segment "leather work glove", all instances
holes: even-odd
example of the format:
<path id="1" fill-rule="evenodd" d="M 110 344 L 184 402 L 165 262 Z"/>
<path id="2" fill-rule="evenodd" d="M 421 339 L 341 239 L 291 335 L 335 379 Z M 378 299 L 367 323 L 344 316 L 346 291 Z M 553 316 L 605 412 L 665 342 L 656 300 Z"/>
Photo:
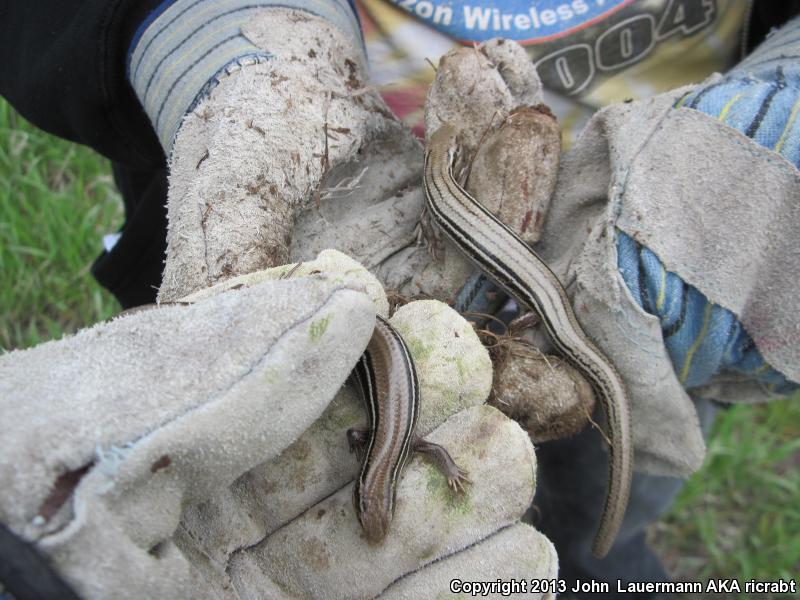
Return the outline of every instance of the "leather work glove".
<path id="1" fill-rule="evenodd" d="M 329 211 L 341 203 L 353 210 L 350 200 L 378 177 L 385 189 L 401 190 L 416 176 L 415 163 L 384 165 L 393 153 L 418 152 L 418 144 L 392 116 L 375 90 L 366 84 L 364 49 L 353 47 L 349 39 L 360 39 L 355 18 L 346 2 L 331 2 L 323 12 L 327 20 L 305 12 L 280 9 L 243 10 L 239 20 L 226 25 L 244 38 L 252 50 L 212 77 L 201 102 L 191 106 L 182 121 L 187 102 L 199 94 L 196 88 L 159 99 L 157 90 L 170 89 L 182 63 L 166 72 L 158 66 L 190 24 L 182 22 L 172 37 L 155 24 L 144 33 L 132 55 L 132 83 L 154 124 L 170 161 L 168 251 L 159 301 L 170 301 L 229 277 L 289 262 L 291 242 L 305 239 L 294 227 L 305 210 L 325 219 L 322 203 Z M 180 7 L 176 5 L 160 18 L 169 22 Z M 203 38 L 196 43 L 216 47 L 213 39 Z M 192 65 L 197 58 L 192 54 L 181 58 Z M 210 19 L 205 12 L 186 19 Z M 214 74 L 200 71 L 197 82 Z M 360 161 L 366 156 L 382 167 Z M 213 35 L 225 37 L 224 28 Z M 223 21 L 229 18 L 220 5 Z M 230 60 L 223 54 L 217 61 Z M 163 115 L 177 115 L 171 121 Z"/>
<path id="2" fill-rule="evenodd" d="M 448 448 L 455 461 L 469 472 L 470 483 L 462 494 L 453 493 L 434 466 L 413 458 L 398 483 L 396 514 L 383 544 L 368 544 L 354 513 L 351 482 L 360 467 L 346 445 L 346 430 L 365 422 L 365 409 L 353 386 L 341 386 L 371 337 L 376 311 L 385 314 L 388 306 L 380 285 L 361 265 L 331 250 L 314 261 L 238 277 L 174 304 L 128 314 L 64 339 L 0 357 L 0 410 L 16 417 L 1 424 L 0 519 L 42 553 L 81 597 L 306 597 L 345 598 L 448 593 L 451 579 L 486 581 L 556 577 L 557 560 L 548 539 L 518 520 L 532 499 L 535 477 L 534 455 L 528 436 L 512 421 L 483 403 L 492 378 L 489 358 L 468 323 L 443 304 L 430 300 L 406 304 L 391 320 L 414 354 L 421 384 L 422 410 L 417 431 Z"/>

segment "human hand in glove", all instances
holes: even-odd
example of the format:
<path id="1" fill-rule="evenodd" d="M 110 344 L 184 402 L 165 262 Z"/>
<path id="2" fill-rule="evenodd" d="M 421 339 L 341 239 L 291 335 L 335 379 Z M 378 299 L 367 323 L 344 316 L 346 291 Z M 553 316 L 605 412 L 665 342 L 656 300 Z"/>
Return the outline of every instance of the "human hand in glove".
<path id="1" fill-rule="evenodd" d="M 16 534 L 31 542 L 82 597 L 215 597 L 233 594 L 255 597 L 389 597 L 448 592 L 451 579 L 488 581 L 555 577 L 557 565 L 552 546 L 540 533 L 518 522 L 531 501 L 535 478 L 534 455 L 528 436 L 512 421 L 483 403 L 491 381 L 491 363 L 471 327 L 452 310 L 437 301 L 415 302 L 402 307 L 391 320 L 415 358 L 423 403 L 416 431 L 446 448 L 471 481 L 462 493 L 454 492 L 434 465 L 412 457 L 407 466 L 386 472 L 385 510 L 395 513 L 383 542 L 374 544 L 357 520 L 351 482 L 360 468 L 347 446 L 346 431 L 367 422 L 364 406 L 354 386 L 341 387 L 373 334 L 376 310 L 385 314 L 388 305 L 378 281 L 351 259 L 331 250 L 314 261 L 235 278 L 177 303 L 129 314 L 63 339 L 0 358 L 0 411 L 15 418 L 3 420 L 0 517 Z M 381 443 L 389 453 L 408 431 L 391 431 Z M 371 453 L 375 469 L 383 457 Z"/>
<path id="2" fill-rule="evenodd" d="M 796 169 L 775 154 L 776 149 L 791 160 L 794 135 L 792 106 L 798 94 L 770 40 L 730 74 L 644 101 L 615 105 L 599 112 L 561 162 L 540 187 L 555 189 L 536 250 L 569 289 L 580 325 L 622 374 L 630 398 L 636 468 L 659 475 L 686 475 L 699 468 L 706 450 L 690 395 L 732 401 L 761 400 L 796 389 L 798 356 L 787 332 L 796 328 L 786 307 L 794 302 L 786 273 L 797 268 L 788 241 L 797 222 Z M 427 127 L 432 132 L 444 123 L 460 125 L 459 152 L 471 168 L 464 185 L 474 197 L 488 205 L 528 194 L 537 169 L 558 150 L 558 141 L 540 127 L 539 142 L 525 148 L 517 141 L 503 162 L 484 159 L 497 153 L 495 138 L 513 133 L 518 111 L 503 109 L 496 115 L 480 106 L 498 106 L 490 99 L 497 70 L 507 77 L 508 61 L 493 60 L 488 44 L 479 51 L 459 50 L 441 62 L 431 96 L 438 105 L 429 105 Z M 568 434 L 531 418 L 530 387 L 519 383 L 531 379 L 524 361 L 509 360 L 513 367 L 500 375 L 495 391 L 496 404 L 525 423 L 537 441 Z M 527 216 L 543 206 L 535 199 L 502 219 L 523 238 L 532 221 Z M 578 417 L 568 414 L 576 405 L 551 400 L 537 403 L 582 425 L 590 417 L 585 403 Z M 457 307 L 475 310 L 477 293 L 475 285 L 460 292 Z M 764 198 L 755 216 L 751 199 Z M 465 89 L 481 91 L 468 98 Z M 490 169 L 475 173 L 487 161 Z"/>
<path id="3" fill-rule="evenodd" d="M 282 8 L 224 3 L 194 11 L 176 2 L 147 27 L 132 47 L 129 79 L 154 126 L 169 159 L 169 225 L 167 259 L 158 301 L 169 301 L 233 276 L 288 262 L 291 240 L 303 238 L 293 232 L 299 212 L 317 208 L 327 198 L 342 199 L 358 187 L 359 171 L 352 173 L 350 190 L 326 190 L 322 178 L 363 156 L 373 139 L 391 143 L 396 153 L 417 146 L 413 139 L 392 116 L 365 78 L 365 61 L 356 18 L 347 2 L 319 3 L 320 15 Z M 402 188 L 412 175 L 402 163 L 395 171 L 383 170 L 384 185 Z"/>

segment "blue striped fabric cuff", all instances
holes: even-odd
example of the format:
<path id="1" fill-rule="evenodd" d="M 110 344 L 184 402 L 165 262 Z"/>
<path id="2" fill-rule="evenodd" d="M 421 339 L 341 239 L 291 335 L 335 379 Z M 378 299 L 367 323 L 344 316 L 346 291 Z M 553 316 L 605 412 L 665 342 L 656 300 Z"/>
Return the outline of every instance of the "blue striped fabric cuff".
<path id="1" fill-rule="evenodd" d="M 800 168 L 800 123 L 797 118 L 800 111 L 800 17 L 785 25 L 781 30 L 769 37 L 746 59 L 716 83 L 690 92 L 678 101 L 677 106 L 691 108 L 701 111 L 740 131 L 761 145 L 778 153 L 796 166 Z"/>
<path id="2" fill-rule="evenodd" d="M 298 9 L 324 18 L 353 40 L 356 47 L 363 49 L 358 19 L 352 0 L 165 0 L 139 27 L 130 46 L 127 59 L 127 76 L 151 121 L 168 157 L 176 133 L 183 118 L 218 83 L 220 78 L 245 65 L 269 60 L 271 55 L 251 43 L 242 33 L 242 28 L 257 11 L 270 7 Z"/>
<path id="3" fill-rule="evenodd" d="M 633 297 L 644 310 L 660 319 L 664 343 L 681 384 L 687 389 L 707 383 L 711 377 L 721 372 L 734 372 L 758 381 L 773 393 L 786 395 L 800 388 L 765 362 L 750 336 L 732 312 L 711 302 L 693 286 L 687 284 L 677 275 L 666 270 L 661 262 L 653 252 L 639 244 L 624 232 L 617 230 L 618 269 Z"/>

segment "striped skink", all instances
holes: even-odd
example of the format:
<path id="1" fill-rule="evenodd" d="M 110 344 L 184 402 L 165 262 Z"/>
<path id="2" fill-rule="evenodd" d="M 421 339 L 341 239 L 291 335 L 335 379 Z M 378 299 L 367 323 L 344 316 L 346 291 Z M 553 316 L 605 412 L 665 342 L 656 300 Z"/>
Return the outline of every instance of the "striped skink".
<path id="1" fill-rule="evenodd" d="M 592 550 L 598 558 L 605 556 L 612 545 L 622 523 L 629 496 L 633 462 L 629 408 L 625 387 L 615 368 L 587 337 L 577 320 L 565 291 L 557 277 L 530 247 L 462 188 L 455 179 L 453 171 L 458 149 L 457 132 L 451 124 L 443 124 L 431 137 L 426 145 L 423 182 L 429 211 L 438 225 L 466 257 L 520 303 L 538 313 L 554 346 L 573 365 L 590 381 L 605 410 L 609 443 L 609 475 L 603 512 Z"/>
<path id="2" fill-rule="evenodd" d="M 415 367 L 407 346 L 388 321 L 378 316 L 371 340 L 353 372 L 354 379 L 367 408 L 370 429 L 350 429 L 347 433 L 350 448 L 362 455 L 362 464 L 359 476 L 354 485 L 353 498 L 357 517 L 369 541 L 374 544 L 382 541 L 388 532 L 394 512 L 397 483 L 412 450 L 425 453 L 447 478 L 449 487 L 458 493 L 468 480 L 464 471 L 458 467 L 443 447 L 420 438 L 415 432 L 420 406 L 419 384 Z"/>

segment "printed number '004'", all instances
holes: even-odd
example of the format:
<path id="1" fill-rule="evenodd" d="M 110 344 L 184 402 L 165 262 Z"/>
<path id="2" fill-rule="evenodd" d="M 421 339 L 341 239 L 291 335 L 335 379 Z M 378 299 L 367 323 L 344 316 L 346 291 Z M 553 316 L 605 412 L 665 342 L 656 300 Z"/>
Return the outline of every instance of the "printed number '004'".
<path id="1" fill-rule="evenodd" d="M 570 95 L 578 94 L 590 84 L 598 70 L 602 72 L 614 71 L 639 61 L 648 55 L 657 43 L 679 33 L 683 36 L 691 35 L 712 23 L 717 11 L 715 0 L 670 0 L 660 17 L 649 14 L 640 14 L 626 19 L 614 25 L 597 38 L 593 46 L 586 43 L 569 45 L 536 60 L 536 67 L 545 87 Z"/>

